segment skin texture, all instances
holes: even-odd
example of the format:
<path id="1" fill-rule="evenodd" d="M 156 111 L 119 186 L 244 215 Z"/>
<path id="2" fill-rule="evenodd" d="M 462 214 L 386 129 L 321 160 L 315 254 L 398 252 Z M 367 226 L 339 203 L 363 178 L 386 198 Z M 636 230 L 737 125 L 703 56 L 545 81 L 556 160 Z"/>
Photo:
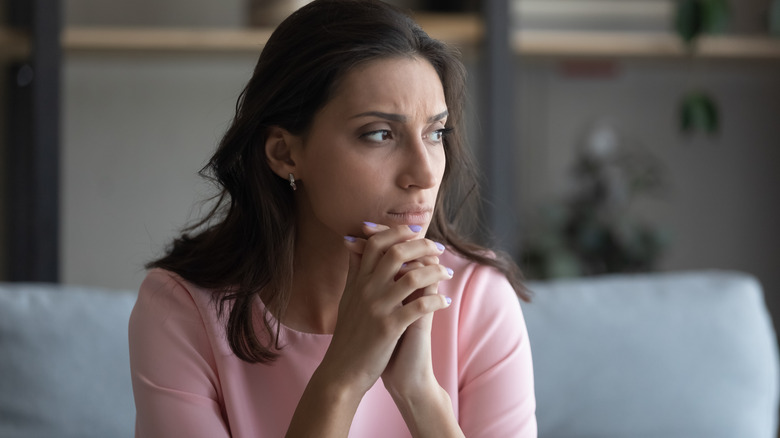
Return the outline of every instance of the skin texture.
<path id="1" fill-rule="evenodd" d="M 272 128 L 265 146 L 269 165 L 284 180 L 293 172 L 298 189 L 294 193 L 298 215 L 296 225 L 295 271 L 290 304 L 281 321 L 298 331 L 333 334 L 331 345 L 304 392 L 288 431 L 288 436 L 346 436 L 360 399 L 381 377 L 414 436 L 462 436 L 446 393 L 433 376 L 430 335 L 433 313 L 450 305 L 447 299 L 437 293 L 438 282 L 451 278 L 452 273 L 437 260 L 444 247 L 424 238 L 447 162 L 442 141 L 447 109 L 441 82 L 431 64 L 417 57 L 385 58 L 357 66 L 343 77 L 333 97 L 317 114 L 306 136 L 296 136 L 278 127 Z"/>

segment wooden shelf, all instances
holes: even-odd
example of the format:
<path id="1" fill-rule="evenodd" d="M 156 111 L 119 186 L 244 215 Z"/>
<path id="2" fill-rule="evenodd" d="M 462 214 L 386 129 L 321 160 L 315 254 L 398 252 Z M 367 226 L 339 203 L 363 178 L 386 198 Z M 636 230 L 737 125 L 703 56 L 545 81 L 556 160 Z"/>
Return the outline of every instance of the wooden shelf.
<path id="1" fill-rule="evenodd" d="M 233 29 L 151 28 L 109 27 L 71 27 L 64 30 L 62 38 L 63 49 L 68 52 L 91 51 L 102 51 L 125 52 L 129 51 L 148 52 L 259 52 L 271 34 L 271 29 Z"/>
<path id="2" fill-rule="evenodd" d="M 425 14 L 415 14 L 415 19 L 426 32 L 432 37 L 449 43 L 458 46 L 475 46 L 482 43 L 484 36 L 484 26 L 482 18 L 477 14 L 433 14 L 429 13 Z"/>
<path id="3" fill-rule="evenodd" d="M 23 59 L 29 56 L 31 47 L 28 35 L 24 32 L 14 29 L 0 27 L 0 61 L 5 61 Z"/>
<path id="4" fill-rule="evenodd" d="M 272 33 L 273 28 L 239 28 L 231 29 L 199 28 L 141 28 L 119 27 L 71 27 L 65 29 L 63 35 L 63 48 L 67 51 L 133 51 L 156 52 L 241 52 L 258 53 Z M 422 27 L 435 38 L 441 39 L 455 45 L 468 45 L 477 44 L 481 41 L 483 33 L 482 20 L 475 14 L 421 14 L 415 17 Z"/>
<path id="5" fill-rule="evenodd" d="M 515 31 L 512 36 L 511 44 L 515 53 L 530 57 L 559 58 L 563 57 L 598 58 L 678 58 L 688 56 L 688 52 L 678 36 L 670 33 L 597 32 L 591 31 L 575 32 L 571 31 Z M 762 36 L 704 36 L 697 42 L 694 57 L 702 59 L 729 59 L 780 60 L 780 40 Z"/>
<path id="6" fill-rule="evenodd" d="M 131 52 L 181 52 L 186 53 L 217 52 L 258 53 L 272 32 L 272 28 L 142 28 L 120 27 L 70 27 L 63 30 L 62 42 L 65 52 Z M 689 55 L 678 37 L 670 33 L 610 32 L 584 31 L 526 31 L 513 31 L 510 42 L 515 53 L 529 58 L 681 58 Z M 695 58 L 706 59 L 780 60 L 780 40 L 762 36 L 705 36 L 698 41 Z M 474 14 L 420 14 L 415 17 L 431 36 L 461 47 L 476 46 L 483 42 L 484 26 L 479 16 Z M 25 32 L 0 27 L 0 60 L 26 58 L 30 53 L 31 45 Z"/>

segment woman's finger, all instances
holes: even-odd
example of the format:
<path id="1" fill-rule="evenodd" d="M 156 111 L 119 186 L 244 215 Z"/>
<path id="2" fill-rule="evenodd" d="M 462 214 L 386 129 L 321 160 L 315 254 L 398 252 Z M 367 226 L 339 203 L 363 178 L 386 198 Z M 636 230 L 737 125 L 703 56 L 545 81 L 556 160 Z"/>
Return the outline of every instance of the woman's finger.
<path id="1" fill-rule="evenodd" d="M 435 286 L 441 281 L 449 280 L 453 274 L 452 270 L 441 265 L 430 265 L 410 270 L 395 281 L 393 285 L 382 298 L 387 300 L 392 305 L 397 305 L 410 297 L 415 291 L 427 288 L 431 286 Z"/>
<path id="2" fill-rule="evenodd" d="M 348 248 L 351 251 L 362 255 L 366 244 L 366 238 L 363 238 L 355 236 L 344 236 L 345 241 Z M 362 228 L 365 235 L 369 237 L 379 232 L 387 230 L 391 227 L 388 226 L 365 221 L 363 224 Z"/>
<path id="3" fill-rule="evenodd" d="M 366 239 L 356 237 L 352 236 L 344 236 L 344 241 L 346 246 L 352 254 L 362 255 L 364 251 L 366 243 Z"/>
<path id="4" fill-rule="evenodd" d="M 363 224 L 362 229 L 366 236 L 371 236 L 379 232 L 384 231 L 390 229 L 389 226 L 366 221 Z"/>
<path id="5" fill-rule="evenodd" d="M 404 327 L 408 327 L 417 320 L 426 315 L 448 307 L 451 303 L 451 299 L 439 294 L 425 295 L 411 301 L 400 307 L 395 311 L 394 315 L 397 319 L 399 324 Z"/>
<path id="6" fill-rule="evenodd" d="M 368 238 L 380 232 L 389 230 L 391 228 L 385 225 L 368 222 L 364 222 L 362 227 L 363 231 L 367 238 L 365 238 L 354 236 L 346 236 L 344 237 L 347 247 L 350 251 L 363 255 Z M 426 256 L 417 260 L 426 265 L 431 264 L 438 264 L 438 257 L 434 256 Z"/>
<path id="7" fill-rule="evenodd" d="M 362 274 L 369 274 L 373 273 L 378 262 L 384 257 L 386 253 L 399 244 L 413 240 L 421 239 L 421 228 L 416 226 L 399 226 L 376 232 L 367 238 L 365 246 L 363 250 L 363 262 L 361 268 Z M 413 260 L 414 258 L 403 260 L 397 265 L 407 261 Z M 364 225 L 364 229 L 369 227 Z M 419 256 L 425 255 L 421 253 Z M 398 268 L 394 271 L 397 272 Z"/>
<path id="8" fill-rule="evenodd" d="M 396 281 L 408 272 L 412 271 L 411 270 L 420 268 L 426 265 L 419 261 L 411 261 L 413 262 L 404 263 L 396 275 L 394 279 Z"/>
<path id="9" fill-rule="evenodd" d="M 359 253 L 350 251 L 349 254 L 349 263 L 347 275 L 347 285 L 354 284 L 356 276 L 359 270 L 361 261 L 360 259 L 361 257 Z"/>
<path id="10" fill-rule="evenodd" d="M 420 261 L 424 259 L 437 262 L 432 264 L 438 265 L 438 257 L 444 250 L 444 246 L 427 239 L 415 239 L 392 245 L 378 260 L 371 274 L 381 278 L 393 279 L 401 269 L 404 263 L 408 264 L 414 261 Z M 371 245 L 371 238 L 366 247 Z M 367 249 L 364 254 L 368 253 Z"/>

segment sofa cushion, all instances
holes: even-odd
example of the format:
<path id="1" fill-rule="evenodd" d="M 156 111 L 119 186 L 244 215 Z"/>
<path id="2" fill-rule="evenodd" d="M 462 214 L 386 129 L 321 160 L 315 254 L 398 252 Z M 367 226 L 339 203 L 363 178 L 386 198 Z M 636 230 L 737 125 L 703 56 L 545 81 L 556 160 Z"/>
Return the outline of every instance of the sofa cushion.
<path id="1" fill-rule="evenodd" d="M 730 437 L 776 437 L 778 402 L 778 361 L 777 342 L 758 282 L 748 275 L 726 272 L 697 272 L 609 277 L 529 283 L 535 295 L 531 304 L 522 303 L 533 351 L 539 437 Z"/>
<path id="2" fill-rule="evenodd" d="M 39 284 L 0 284 L 0 437 L 133 437 L 135 413 L 129 369 L 127 322 L 135 300 L 135 293 Z"/>

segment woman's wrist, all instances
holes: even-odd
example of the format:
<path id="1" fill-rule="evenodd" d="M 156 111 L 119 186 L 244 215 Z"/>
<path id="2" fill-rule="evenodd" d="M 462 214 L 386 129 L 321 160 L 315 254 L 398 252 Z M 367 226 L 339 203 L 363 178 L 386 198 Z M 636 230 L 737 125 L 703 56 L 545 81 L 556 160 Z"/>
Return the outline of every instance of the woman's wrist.
<path id="1" fill-rule="evenodd" d="M 387 376 L 383 376 L 383 382 L 388 392 L 390 393 L 396 404 L 403 403 L 409 404 L 414 403 L 420 403 L 430 399 L 431 395 L 442 389 L 434 375 L 432 370 L 413 376 L 407 375 L 400 379 L 390 378 Z"/>
<path id="2" fill-rule="evenodd" d="M 367 390 L 357 383 L 355 379 L 351 379 L 342 372 L 331 372 L 321 364 L 319 368 L 315 370 L 310 380 L 309 385 L 320 394 L 328 399 L 329 402 L 340 405 L 353 405 L 356 407 L 361 401 Z"/>
<path id="3" fill-rule="evenodd" d="M 310 436 L 335 437 L 346 436 L 349 430 L 357 408 L 364 395 L 352 385 L 342 383 L 339 379 L 335 379 L 322 369 L 318 369 L 312 376 L 299 402 L 288 430 L 287 437 L 306 437 Z"/>
<path id="4" fill-rule="evenodd" d="M 413 437 L 463 437 L 455 415 L 450 396 L 437 382 L 433 387 L 427 387 L 420 390 L 403 394 L 391 391 L 392 396 Z"/>

